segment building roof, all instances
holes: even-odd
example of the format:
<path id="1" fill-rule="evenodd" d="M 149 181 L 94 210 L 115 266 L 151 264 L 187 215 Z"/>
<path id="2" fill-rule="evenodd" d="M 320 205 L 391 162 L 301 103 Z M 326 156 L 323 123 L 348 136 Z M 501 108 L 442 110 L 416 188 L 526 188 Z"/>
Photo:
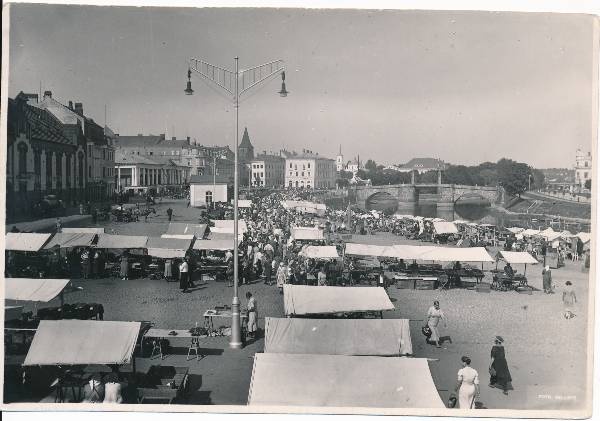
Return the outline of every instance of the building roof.
<path id="1" fill-rule="evenodd" d="M 294 160 L 295 159 L 305 159 L 324 160 L 328 160 L 334 162 L 336 161 L 332 159 L 322 156 L 319 155 L 311 152 L 306 151 L 302 153 L 299 153 L 287 154 L 286 159 Z"/>
<path id="2" fill-rule="evenodd" d="M 119 135 L 114 138 L 114 145 L 117 147 L 137 147 L 170 148 L 189 148 L 190 146 L 188 139 L 166 139 L 164 134 L 158 135 L 145 135 L 125 136 Z"/>
<path id="3" fill-rule="evenodd" d="M 205 174 L 201 175 L 192 175 L 190 178 L 190 184 L 215 184 L 213 183 L 220 184 L 229 184 L 233 183 L 233 176 L 224 175 L 218 174 L 213 178 L 213 174 Z"/>
<path id="4" fill-rule="evenodd" d="M 283 161 L 286 159 L 278 155 L 261 154 L 261 155 L 254 156 L 256 157 L 252 160 L 252 162 L 261 161 Z"/>
<path id="5" fill-rule="evenodd" d="M 436 169 L 441 168 L 441 169 L 445 168 L 446 164 L 442 161 L 438 159 L 432 158 L 414 158 L 405 164 L 400 167 L 403 168 L 427 168 Z"/>
<path id="6" fill-rule="evenodd" d="M 31 138 L 43 141 L 73 145 L 73 143 L 65 134 L 64 130 L 65 126 L 51 113 L 47 110 L 36 107 L 23 100 L 27 98 L 27 94 L 20 93 L 15 99 L 9 99 L 8 108 L 9 113 L 8 130 L 9 133 L 16 130 L 10 120 L 19 113 L 26 119 L 30 126 Z"/>
<path id="7" fill-rule="evenodd" d="M 151 158 L 141 155 L 116 154 L 115 159 L 115 165 L 135 165 L 137 164 L 154 165 L 183 166 L 167 157 L 154 156 Z"/>

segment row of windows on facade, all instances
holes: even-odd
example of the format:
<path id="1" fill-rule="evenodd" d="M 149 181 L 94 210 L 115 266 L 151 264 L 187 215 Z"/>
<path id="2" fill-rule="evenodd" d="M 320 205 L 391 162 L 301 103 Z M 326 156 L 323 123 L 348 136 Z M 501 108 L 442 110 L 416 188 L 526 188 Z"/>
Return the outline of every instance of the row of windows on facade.
<path id="1" fill-rule="evenodd" d="M 106 149 L 107 148 L 103 148 L 102 151 L 102 158 L 103 160 L 114 161 L 114 152 Z M 88 157 L 96 158 L 93 153 L 93 145 L 88 145 Z"/>
<path id="2" fill-rule="evenodd" d="M 293 182 L 291 179 L 288 183 L 289 188 L 290 187 L 302 187 L 311 188 L 311 184 L 308 180 L 305 185 L 304 181 L 297 181 Z M 332 187 L 332 183 L 329 182 L 329 181 L 325 181 L 320 183 L 316 183 L 316 187 Z"/>

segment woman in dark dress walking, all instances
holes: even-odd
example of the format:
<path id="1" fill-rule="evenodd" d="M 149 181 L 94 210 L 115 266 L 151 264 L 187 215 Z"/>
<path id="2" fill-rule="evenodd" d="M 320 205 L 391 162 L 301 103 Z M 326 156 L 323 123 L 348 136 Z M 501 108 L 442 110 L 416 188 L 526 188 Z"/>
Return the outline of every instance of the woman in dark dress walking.
<path id="1" fill-rule="evenodd" d="M 505 350 L 503 345 L 504 339 L 500 336 L 495 336 L 494 345 L 491 350 L 491 362 L 489 370 L 490 374 L 490 387 L 496 387 L 502 389 L 504 394 L 508 396 L 508 385 L 512 380 L 505 355 Z"/>

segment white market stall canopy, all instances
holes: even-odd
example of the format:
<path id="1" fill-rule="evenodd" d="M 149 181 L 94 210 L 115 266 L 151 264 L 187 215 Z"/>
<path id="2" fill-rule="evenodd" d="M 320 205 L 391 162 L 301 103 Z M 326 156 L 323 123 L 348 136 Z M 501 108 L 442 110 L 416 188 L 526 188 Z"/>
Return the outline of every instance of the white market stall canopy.
<path id="1" fill-rule="evenodd" d="M 283 287 L 284 299 L 284 309 L 286 315 L 296 315 L 321 314 L 347 312 L 359 312 L 393 310 L 394 306 L 390 300 L 384 288 L 378 287 L 350 287 L 316 286 L 296 285 L 286 284 Z"/>
<path id="2" fill-rule="evenodd" d="M 42 365 L 77 365 L 100 364 L 106 365 L 117 364 L 127 364 L 131 360 L 141 326 L 141 322 L 98 321 L 91 320 L 42 320 L 36 332 L 23 366 Z"/>
<path id="3" fill-rule="evenodd" d="M 551 228 L 547 228 L 546 230 L 542 231 L 535 235 L 542 237 L 547 241 L 553 241 L 561 237 L 561 233 L 560 232 L 556 232 Z"/>
<path id="4" fill-rule="evenodd" d="M 148 251 L 148 255 L 160 258 L 181 258 L 185 256 L 186 252 L 190 249 L 192 240 L 188 239 L 165 238 L 159 237 L 149 237 L 147 243 L 146 247 Z"/>
<path id="5" fill-rule="evenodd" d="M 439 221 L 433 221 L 433 226 L 436 234 L 454 234 L 458 233 L 458 230 L 453 222 Z"/>
<path id="6" fill-rule="evenodd" d="M 180 234 L 181 235 L 173 234 L 163 234 L 162 233 L 161 238 L 168 239 L 174 239 L 187 240 L 191 240 L 195 238 L 195 236 L 194 235 L 190 235 Z"/>
<path id="7" fill-rule="evenodd" d="M 39 251 L 53 235 L 48 233 L 7 233 L 5 237 L 5 250 L 16 251 L 28 251 L 32 252 Z"/>
<path id="8" fill-rule="evenodd" d="M 194 224 L 182 223 L 170 222 L 165 235 L 172 236 L 174 237 L 163 237 L 166 238 L 182 238 L 178 236 L 186 236 L 186 240 L 190 236 L 202 239 L 204 236 L 207 228 L 207 224 Z"/>
<path id="9" fill-rule="evenodd" d="M 524 232 L 525 230 L 524 228 L 514 227 L 510 227 L 506 229 L 513 234 L 518 234 Z"/>
<path id="10" fill-rule="evenodd" d="M 50 249 L 54 247 L 66 248 L 77 247 L 87 247 L 91 246 L 97 234 L 91 233 L 68 233 L 62 232 L 54 235 L 50 241 L 43 247 L 46 249 Z"/>
<path id="11" fill-rule="evenodd" d="M 357 356 L 257 353 L 255 357 L 248 399 L 248 405 L 331 407 L 423 408 L 445 408 L 433 381 L 427 360 L 418 358 L 386 358 L 370 356 Z"/>
<path id="12" fill-rule="evenodd" d="M 369 355 L 390 356 L 409 355 L 413 353 L 410 332 L 409 320 L 405 319 L 316 319 L 294 318 L 276 318 L 266 317 L 265 322 L 265 338 L 264 353 L 270 353 L 346 355 Z"/>
<path id="13" fill-rule="evenodd" d="M 589 242 L 591 239 L 591 234 L 586 232 L 580 232 L 576 235 L 584 244 Z"/>
<path id="14" fill-rule="evenodd" d="M 539 230 L 531 229 L 525 229 L 521 234 L 525 236 L 531 236 L 539 234 L 540 232 Z"/>
<path id="15" fill-rule="evenodd" d="M 210 231 L 216 233 L 234 234 L 234 226 L 235 228 L 234 220 L 213 220 L 214 227 L 210 227 Z M 247 232 L 247 227 L 246 222 L 242 219 L 238 219 L 238 234 L 242 234 Z"/>
<path id="16" fill-rule="evenodd" d="M 498 251 L 498 254 L 500 258 L 511 264 L 536 264 L 539 262 L 527 252 Z"/>
<path id="17" fill-rule="evenodd" d="M 421 260 L 430 260 L 444 262 L 460 261 L 461 262 L 493 262 L 494 260 L 487 252 L 484 247 L 468 247 L 462 248 L 440 247 L 431 247 L 428 251 L 421 256 Z"/>
<path id="18" fill-rule="evenodd" d="M 52 279 L 30 278 L 5 278 L 5 299 L 14 300 L 25 301 L 46 302 L 50 301 L 60 294 L 69 283 L 70 279 Z"/>
<path id="19" fill-rule="evenodd" d="M 238 200 L 238 207 L 241 208 L 250 208 L 252 204 L 252 201 L 250 200 L 240 200 L 242 199 Z"/>
<path id="20" fill-rule="evenodd" d="M 564 239 L 568 240 L 576 236 L 569 231 L 567 230 L 565 230 L 560 233 L 560 237 Z"/>
<path id="21" fill-rule="evenodd" d="M 229 239 L 224 238 L 220 238 L 204 240 L 196 240 L 193 248 L 196 250 L 216 250 L 220 251 L 233 250 L 234 248 L 234 238 L 232 234 Z"/>
<path id="22" fill-rule="evenodd" d="M 64 233 L 81 233 L 102 234 L 105 232 L 104 228 L 83 227 L 79 227 L 77 228 L 61 228 L 61 232 Z"/>
<path id="23" fill-rule="evenodd" d="M 374 245 L 366 244 L 350 243 L 346 243 L 345 254 L 348 255 L 367 256 L 376 257 L 385 256 L 387 247 L 385 246 Z"/>
<path id="24" fill-rule="evenodd" d="M 324 240 L 324 235 L 323 230 L 316 227 L 293 227 L 292 230 L 290 239 L 295 240 Z"/>
<path id="25" fill-rule="evenodd" d="M 111 234 L 100 234 L 96 247 L 103 249 L 134 249 L 145 248 L 149 237 L 143 236 L 114 235 Z"/>
<path id="26" fill-rule="evenodd" d="M 327 259 L 338 258 L 340 257 L 335 246 L 314 246 L 310 245 L 305 247 L 299 254 L 307 258 L 320 259 Z"/>
<path id="27" fill-rule="evenodd" d="M 308 201 L 299 201 L 287 200 L 282 202 L 282 207 L 289 209 L 293 209 L 307 213 L 324 213 L 326 210 L 326 205 L 321 203 L 316 203 Z"/>
<path id="28" fill-rule="evenodd" d="M 347 243 L 345 254 L 378 257 L 388 257 L 407 260 L 429 260 L 445 262 L 452 261 L 475 262 L 493 262 L 494 260 L 483 247 L 465 247 L 461 248 L 430 246 L 399 245 L 389 246 L 382 246 L 363 244 Z"/>

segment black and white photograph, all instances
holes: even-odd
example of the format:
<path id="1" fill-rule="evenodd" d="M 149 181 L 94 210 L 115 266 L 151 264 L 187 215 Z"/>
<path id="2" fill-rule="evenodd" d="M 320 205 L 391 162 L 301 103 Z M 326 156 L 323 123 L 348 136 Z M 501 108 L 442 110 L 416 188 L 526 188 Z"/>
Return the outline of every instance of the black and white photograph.
<path id="1" fill-rule="evenodd" d="M 4 256 L 4 350 L 2 397 L 4 411 L 41 410 L 360 414 L 583 418 L 592 414 L 594 340 L 596 163 L 598 127 L 598 19 L 592 14 L 469 10 L 400 10 L 372 8 L 178 7 L 11 3 L 3 7 L 2 122 L 0 161 L 6 176 L 0 194 L 5 219 Z"/>

